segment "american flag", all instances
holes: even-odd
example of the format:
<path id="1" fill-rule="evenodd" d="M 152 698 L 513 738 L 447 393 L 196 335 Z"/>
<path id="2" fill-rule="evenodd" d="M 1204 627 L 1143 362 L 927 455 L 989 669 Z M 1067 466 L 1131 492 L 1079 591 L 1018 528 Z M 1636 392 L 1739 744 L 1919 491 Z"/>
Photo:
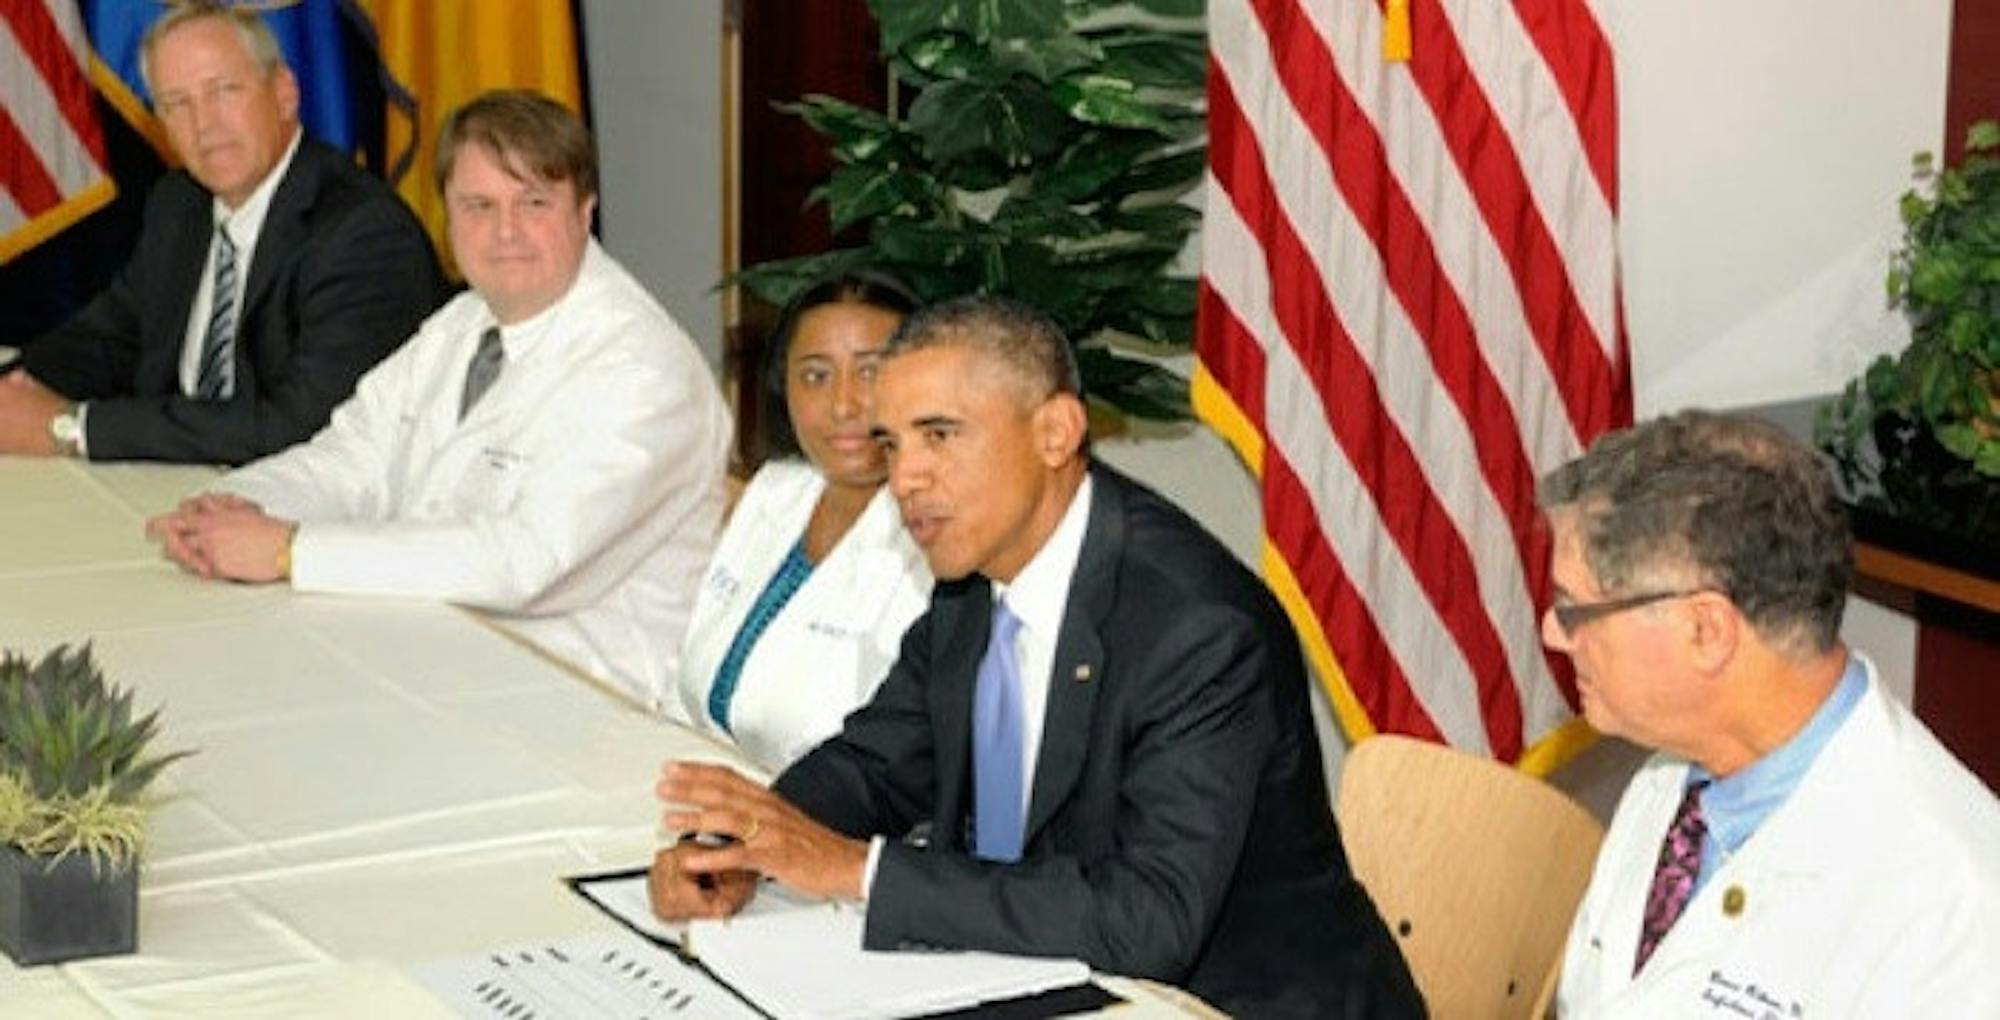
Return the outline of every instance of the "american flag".
<path id="1" fill-rule="evenodd" d="M 96 117 L 93 89 L 86 73 L 91 55 L 74 0 L 0 0 L 0 145 L 0 265 L 110 201 L 116 189 L 108 174 L 105 144 Z"/>
<path id="2" fill-rule="evenodd" d="M 1539 645 L 1538 609 L 1549 600 L 1548 535 L 1536 523 L 1534 481 L 1604 431 L 1631 421 L 1631 394 L 1617 270 L 1617 124 L 1611 45 L 1584 0 L 1210 0 L 1210 175 L 1206 186 L 1195 406 L 1258 474 L 1265 516 L 1265 576 L 1288 609 L 1350 739 L 1381 731 L 1413 734 L 1544 772 L 1588 742 L 1567 661 Z"/>

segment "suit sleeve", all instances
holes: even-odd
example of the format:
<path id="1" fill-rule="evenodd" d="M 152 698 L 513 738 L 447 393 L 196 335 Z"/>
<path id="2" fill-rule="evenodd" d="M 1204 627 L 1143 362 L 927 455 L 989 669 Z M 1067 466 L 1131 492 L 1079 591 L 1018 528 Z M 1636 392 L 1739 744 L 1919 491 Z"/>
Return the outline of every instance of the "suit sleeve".
<path id="1" fill-rule="evenodd" d="M 72 400 L 95 400 L 129 394 L 137 368 L 145 312 L 140 296 L 163 284 L 153 276 L 167 257 L 166 223 L 172 216 L 171 199 L 163 185 L 149 193 L 138 247 L 105 288 L 66 322 L 24 346 L 20 363 L 36 380 Z"/>
<path id="2" fill-rule="evenodd" d="M 244 326 L 237 342 L 287 352 L 273 363 L 255 364 L 239 357 L 239 372 L 248 369 L 256 383 L 247 387 L 240 377 L 237 397 L 227 401 L 201 401 L 175 393 L 92 400 L 87 421 L 87 446 L 92 459 L 148 459 L 239 464 L 299 443 L 321 428 L 333 407 L 350 394 L 358 377 L 401 343 L 436 303 L 440 289 L 436 263 L 426 238 L 393 194 L 384 193 L 361 202 L 336 222 L 319 228 L 301 252 L 259 250 L 256 259 L 295 259 L 272 283 L 277 291 Z M 282 332 L 278 337 L 252 335 L 252 330 Z"/>
<path id="3" fill-rule="evenodd" d="M 1264 681 L 1265 653 L 1248 618 L 1228 608 L 1213 607 L 1179 618 L 1170 636 L 1145 651 L 1126 681 L 1145 688 L 1126 692 L 1139 700 L 1116 752 L 1123 761 L 1113 852 L 1089 860 L 1069 853 L 1034 853 L 1014 865 L 992 866 L 959 852 L 889 844 L 882 854 L 866 912 L 865 945 L 872 950 L 927 945 L 1082 959 L 1098 969 L 1126 975 L 1176 980 L 1193 964 L 1228 892 L 1247 830 L 1265 747 L 1271 738 L 1270 706 Z M 884 756 L 892 775 L 897 748 L 891 745 Z"/>

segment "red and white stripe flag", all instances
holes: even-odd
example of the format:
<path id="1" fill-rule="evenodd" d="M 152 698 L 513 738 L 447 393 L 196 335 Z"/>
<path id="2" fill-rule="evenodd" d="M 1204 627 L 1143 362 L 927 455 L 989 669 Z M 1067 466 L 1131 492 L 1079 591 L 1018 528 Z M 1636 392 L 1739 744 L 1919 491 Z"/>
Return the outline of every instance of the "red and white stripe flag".
<path id="1" fill-rule="evenodd" d="M 1534 480 L 1632 416 L 1617 268 L 1617 127 L 1611 46 L 1583 0 L 1210 0 L 1210 177 L 1206 188 L 1195 408 L 1241 452 L 1262 483 L 1266 576 L 1290 613 L 1351 739 L 1379 731 L 1413 734 L 1545 772 L 1587 742 L 1567 661 L 1540 646 L 1537 608 L 1548 604 L 1548 535 L 1535 525 Z"/>
<path id="2" fill-rule="evenodd" d="M 74 0 L 0 0 L 0 167 L 0 265 L 110 201 L 116 189 L 108 174 L 105 144 L 96 116 L 93 90 L 86 73 L 91 53 Z"/>

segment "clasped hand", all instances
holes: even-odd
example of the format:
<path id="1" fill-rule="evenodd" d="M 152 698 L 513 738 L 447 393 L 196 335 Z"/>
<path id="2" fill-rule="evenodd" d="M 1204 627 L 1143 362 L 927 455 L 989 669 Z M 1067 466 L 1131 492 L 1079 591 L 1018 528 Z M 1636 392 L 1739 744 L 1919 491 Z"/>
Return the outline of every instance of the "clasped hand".
<path id="1" fill-rule="evenodd" d="M 740 910 L 754 893 L 757 875 L 768 876 L 809 895 L 860 899 L 868 849 L 867 842 L 847 838 L 817 823 L 777 794 L 725 766 L 670 761 L 664 768 L 655 792 L 668 806 L 662 818 L 669 831 L 731 837 L 718 845 L 704 846 L 689 838 L 658 852 L 649 876 L 649 891 L 655 914 L 666 920 L 726 916 Z"/>
<path id="2" fill-rule="evenodd" d="M 150 519 L 146 524 L 146 535 L 160 542 L 164 555 L 185 569 L 202 577 L 254 582 L 276 581 L 283 577 L 284 552 L 292 540 L 296 523 L 266 514 L 257 503 L 229 493 L 202 493 L 182 501 L 174 510 Z"/>

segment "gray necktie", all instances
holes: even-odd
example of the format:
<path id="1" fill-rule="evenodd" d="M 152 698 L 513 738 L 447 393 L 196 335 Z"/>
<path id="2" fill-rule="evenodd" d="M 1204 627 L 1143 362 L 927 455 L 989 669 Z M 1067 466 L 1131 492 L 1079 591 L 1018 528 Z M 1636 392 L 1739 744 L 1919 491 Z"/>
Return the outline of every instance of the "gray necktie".
<path id="1" fill-rule="evenodd" d="M 490 327 L 481 334 L 479 346 L 469 362 L 466 373 L 459 417 L 461 422 L 499 377 L 504 362 L 504 352 L 502 347 L 500 330 L 496 327 Z"/>
<path id="2" fill-rule="evenodd" d="M 234 356 L 237 303 L 237 274 L 236 249 L 224 226 L 217 224 L 211 311 L 205 333 L 194 395 L 203 400 L 228 399 L 234 392 Z"/>

